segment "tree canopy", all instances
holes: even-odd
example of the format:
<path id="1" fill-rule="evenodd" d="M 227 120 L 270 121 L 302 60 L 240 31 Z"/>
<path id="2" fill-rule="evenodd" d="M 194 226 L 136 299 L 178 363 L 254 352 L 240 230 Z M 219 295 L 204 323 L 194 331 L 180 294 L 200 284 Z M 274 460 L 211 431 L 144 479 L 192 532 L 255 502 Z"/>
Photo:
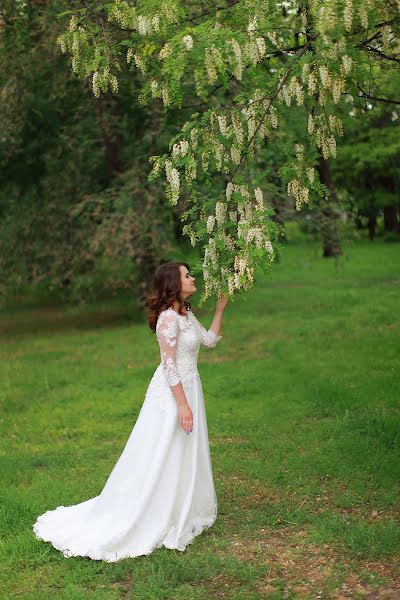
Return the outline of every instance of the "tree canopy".
<path id="1" fill-rule="evenodd" d="M 115 0 L 111 2 L 88 2 L 72 11 L 68 29 L 58 38 L 62 50 L 70 53 L 73 71 L 80 77 L 91 77 L 95 97 L 109 91 L 117 94 L 121 71 L 138 69 L 140 73 L 140 100 L 148 104 L 160 98 L 168 116 L 178 110 L 183 122 L 170 142 L 169 152 L 153 157 L 153 177 L 163 174 L 170 204 L 182 203 L 185 231 L 193 245 L 204 243 L 203 271 L 205 282 L 204 298 L 216 292 L 246 289 L 253 284 L 254 267 L 269 265 L 274 257 L 274 245 L 279 229 L 271 218 L 272 212 L 262 193 L 268 190 L 269 172 L 258 169 L 257 160 L 264 146 L 274 143 L 276 131 L 285 113 L 303 107 L 304 125 L 291 142 L 279 172 L 298 210 L 314 196 L 324 196 L 326 190 L 316 175 L 315 168 L 319 155 L 326 159 L 336 156 L 337 139 L 344 133 L 339 108 L 343 102 L 354 103 L 363 98 L 385 102 L 398 102 L 386 95 L 385 86 L 391 79 L 390 70 L 399 64 L 399 1 L 345 0 L 307 1 L 237 0 L 199 3 L 176 0 L 145 0 L 138 2 Z"/>

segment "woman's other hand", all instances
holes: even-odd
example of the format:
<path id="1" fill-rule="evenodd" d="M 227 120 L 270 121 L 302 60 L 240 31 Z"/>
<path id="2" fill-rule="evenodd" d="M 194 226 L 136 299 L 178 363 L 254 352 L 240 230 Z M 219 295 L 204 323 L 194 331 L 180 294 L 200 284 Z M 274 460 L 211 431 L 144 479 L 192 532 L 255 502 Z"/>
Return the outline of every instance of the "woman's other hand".
<path id="1" fill-rule="evenodd" d="M 228 303 L 229 301 L 230 300 L 226 297 L 222 295 L 221 294 L 218 298 L 216 305 L 216 309 L 219 310 L 223 311 Z"/>
<path id="2" fill-rule="evenodd" d="M 193 430 L 193 416 L 192 411 L 189 405 L 185 404 L 178 407 L 178 416 L 182 427 L 187 434 Z"/>

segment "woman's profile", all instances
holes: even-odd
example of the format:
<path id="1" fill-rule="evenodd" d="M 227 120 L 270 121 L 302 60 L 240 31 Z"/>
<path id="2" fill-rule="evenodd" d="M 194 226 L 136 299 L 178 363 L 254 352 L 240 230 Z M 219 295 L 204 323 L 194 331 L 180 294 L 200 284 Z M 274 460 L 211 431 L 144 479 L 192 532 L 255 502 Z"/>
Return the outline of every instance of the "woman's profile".
<path id="1" fill-rule="evenodd" d="M 201 344 L 212 348 L 220 340 L 223 313 L 228 301 L 224 296 L 218 299 L 211 328 L 207 331 L 195 316 L 187 300 L 197 289 L 186 262 L 170 262 L 160 265 L 155 273 L 153 289 L 147 299 L 147 320 L 152 331 L 156 333 L 160 349 L 160 362 L 150 382 L 138 417 L 122 453 L 98 496 L 72 506 L 60 506 L 38 517 L 32 528 L 37 538 L 49 542 L 66 557 L 79 556 L 112 562 L 131 557 L 150 554 L 153 550 L 162 546 L 183 551 L 194 538 L 214 523 L 217 515 L 217 500 L 213 479 L 203 392 L 197 365 L 198 352 Z"/>

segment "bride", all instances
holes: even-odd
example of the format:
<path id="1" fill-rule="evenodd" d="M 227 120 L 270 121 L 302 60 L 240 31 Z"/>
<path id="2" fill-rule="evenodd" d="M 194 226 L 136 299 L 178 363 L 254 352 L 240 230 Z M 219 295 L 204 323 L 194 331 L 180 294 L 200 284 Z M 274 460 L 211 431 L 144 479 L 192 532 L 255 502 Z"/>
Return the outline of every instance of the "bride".
<path id="1" fill-rule="evenodd" d="M 147 301 L 147 319 L 151 330 L 155 332 L 160 348 L 160 362 L 150 382 L 139 415 L 122 453 L 98 496 L 72 506 L 60 506 L 41 515 L 32 527 L 37 538 L 49 542 L 66 557 L 79 556 L 110 562 L 115 562 L 125 558 L 149 554 L 161 546 L 182 551 L 199 534 L 214 523 L 217 515 L 217 500 L 213 479 L 202 385 L 197 368 L 197 360 L 200 344 L 213 348 L 221 338 L 222 316 L 229 299 L 222 297 L 218 299 L 212 324 L 208 332 L 194 315 L 187 300 L 196 290 L 195 281 L 189 271 L 189 264 L 182 262 L 169 262 L 157 268 L 154 279 L 154 288 Z"/>

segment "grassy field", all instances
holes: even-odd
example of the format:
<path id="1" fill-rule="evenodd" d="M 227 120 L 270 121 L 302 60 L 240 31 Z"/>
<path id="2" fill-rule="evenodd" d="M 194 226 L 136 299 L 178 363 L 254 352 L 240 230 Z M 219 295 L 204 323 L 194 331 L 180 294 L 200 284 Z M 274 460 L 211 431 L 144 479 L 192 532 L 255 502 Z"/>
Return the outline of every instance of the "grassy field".
<path id="1" fill-rule="evenodd" d="M 159 348 L 142 315 L 133 316 L 119 302 L 85 312 L 47 308 L 8 310 L 0 314 L 1 352 L 1 462 L 0 544 L 1 598 L 87 600 L 142 599 L 154 600 L 257 599 L 400 598 L 399 455 L 400 435 L 400 313 L 400 245 L 359 241 L 349 247 L 339 263 L 321 259 L 319 245 L 296 243 L 286 245 L 271 278 L 261 278 L 248 296 L 231 303 L 226 309 L 221 341 L 215 349 L 201 348 L 199 363 L 206 403 L 212 460 L 220 513 L 213 527 L 194 540 L 184 553 L 161 548 L 151 555 L 109 564 L 82 558 L 65 559 L 62 554 L 34 537 L 31 525 L 44 510 L 85 500 L 99 494 L 133 427 L 151 377 L 159 361 Z M 203 309 L 196 314 L 207 327 L 211 321 L 211 311 Z"/>

